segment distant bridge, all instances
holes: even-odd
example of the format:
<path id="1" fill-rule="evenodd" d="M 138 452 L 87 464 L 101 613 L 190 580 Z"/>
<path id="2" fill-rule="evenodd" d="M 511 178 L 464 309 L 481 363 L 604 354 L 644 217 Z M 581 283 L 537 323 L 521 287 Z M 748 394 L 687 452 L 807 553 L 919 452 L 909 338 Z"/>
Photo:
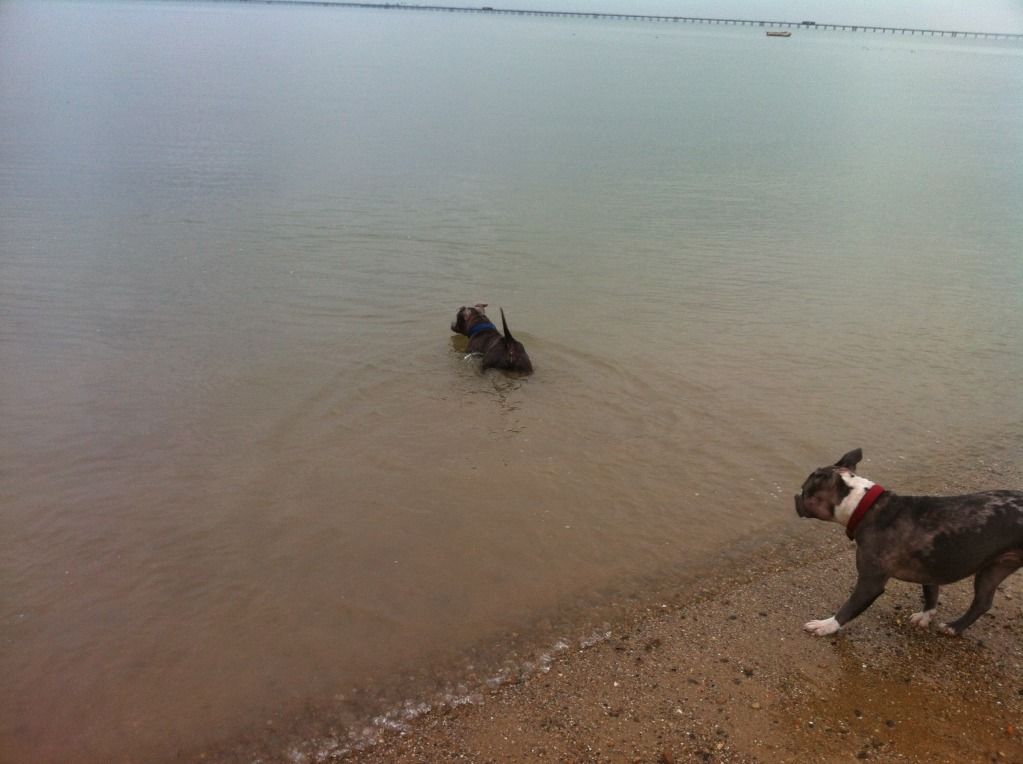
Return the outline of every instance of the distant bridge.
<path id="1" fill-rule="evenodd" d="M 386 3 L 345 2 L 329 0 L 241 0 L 245 2 L 296 5 L 438 12 L 528 16 L 563 18 L 697 24 L 759 27 L 782 29 L 801 29 L 809 31 L 838 31 L 936 37 L 1023 41 L 1023 34 L 912 28 L 824 23 L 809 21 L 790 21 L 739 19 L 634 14 L 549 11 L 491 7 L 492 6 L 464 7 Z"/>

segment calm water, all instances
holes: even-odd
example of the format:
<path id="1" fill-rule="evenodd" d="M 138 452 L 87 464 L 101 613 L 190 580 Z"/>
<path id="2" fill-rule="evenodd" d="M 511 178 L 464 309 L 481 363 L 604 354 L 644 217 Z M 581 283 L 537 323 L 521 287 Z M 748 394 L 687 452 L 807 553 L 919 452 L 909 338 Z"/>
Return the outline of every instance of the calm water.
<path id="1" fill-rule="evenodd" d="M 207 747 L 273 749 L 274 731 L 306 713 L 314 730 L 341 726 L 430 682 L 458 691 L 520 632 L 579 638 L 597 616 L 578 605 L 672 581 L 745 539 L 792 533 L 791 495 L 810 469 L 860 445 L 886 480 L 922 483 L 921 464 L 951 464 L 1023 441 L 1023 103 L 1021 46 L 817 33 L 770 41 L 758 30 L 216 4 L 0 3 L 0 565 L 0 759 L 14 763 L 188 760 Z M 447 328 L 458 306 L 481 301 L 503 307 L 538 370 L 527 381 L 476 373 Z"/>

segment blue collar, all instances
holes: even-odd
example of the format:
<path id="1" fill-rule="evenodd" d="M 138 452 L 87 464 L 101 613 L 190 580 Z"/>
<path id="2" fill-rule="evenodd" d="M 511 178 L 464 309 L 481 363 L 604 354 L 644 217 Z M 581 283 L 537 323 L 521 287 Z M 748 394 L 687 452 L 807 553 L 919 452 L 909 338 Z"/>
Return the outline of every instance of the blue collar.
<path id="1" fill-rule="evenodd" d="M 496 327 L 493 323 L 486 322 L 474 326 L 467 331 L 467 336 L 472 337 L 476 334 L 483 331 L 492 330 L 496 331 Z"/>

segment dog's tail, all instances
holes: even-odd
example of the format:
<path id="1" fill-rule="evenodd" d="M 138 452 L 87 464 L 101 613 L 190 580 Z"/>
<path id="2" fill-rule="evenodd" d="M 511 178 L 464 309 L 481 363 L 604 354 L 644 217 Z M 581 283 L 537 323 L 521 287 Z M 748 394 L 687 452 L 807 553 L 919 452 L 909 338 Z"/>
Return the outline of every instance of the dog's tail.
<path id="1" fill-rule="evenodd" d="M 514 338 L 510 332 L 508 328 L 504 313 L 502 308 L 500 308 L 502 323 L 503 332 L 506 339 L 514 341 Z"/>
<path id="2" fill-rule="evenodd" d="M 517 342 L 511 333 L 508 327 L 503 308 L 499 308 L 501 316 L 503 333 L 506 340 L 514 342 Z"/>

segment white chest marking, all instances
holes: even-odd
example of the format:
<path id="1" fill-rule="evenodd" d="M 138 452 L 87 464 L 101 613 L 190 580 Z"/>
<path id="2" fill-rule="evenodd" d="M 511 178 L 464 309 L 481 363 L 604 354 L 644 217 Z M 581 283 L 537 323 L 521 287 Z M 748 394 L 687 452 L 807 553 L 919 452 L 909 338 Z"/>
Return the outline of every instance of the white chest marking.
<path id="1" fill-rule="evenodd" d="M 873 481 L 853 474 L 842 473 L 841 478 L 851 490 L 845 498 L 835 509 L 835 521 L 846 527 L 850 518 L 856 508 L 869 489 L 875 485 Z"/>

